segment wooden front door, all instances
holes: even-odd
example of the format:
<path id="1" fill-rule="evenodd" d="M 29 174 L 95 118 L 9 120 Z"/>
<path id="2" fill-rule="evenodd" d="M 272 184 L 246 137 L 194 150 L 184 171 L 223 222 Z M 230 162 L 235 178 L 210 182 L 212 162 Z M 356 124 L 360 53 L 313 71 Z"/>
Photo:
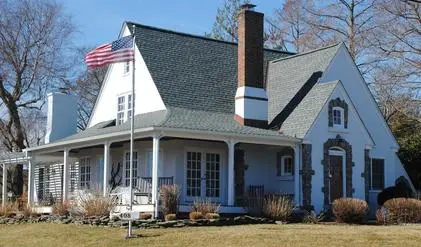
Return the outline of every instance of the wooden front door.
<path id="1" fill-rule="evenodd" d="M 343 158 L 342 156 L 334 155 L 330 155 L 329 159 L 330 161 L 330 202 L 332 203 L 335 199 L 342 198 L 343 196 Z"/>

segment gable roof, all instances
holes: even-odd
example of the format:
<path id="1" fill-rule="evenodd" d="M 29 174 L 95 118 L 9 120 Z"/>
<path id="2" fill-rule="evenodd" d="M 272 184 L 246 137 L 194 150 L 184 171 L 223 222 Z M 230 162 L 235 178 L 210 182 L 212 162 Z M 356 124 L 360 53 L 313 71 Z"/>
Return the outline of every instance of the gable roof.
<path id="1" fill-rule="evenodd" d="M 194 35 L 177 32 L 143 25 L 131 22 L 125 22 L 128 27 L 135 25 L 136 44 L 148 68 L 165 105 L 169 106 L 200 110 L 231 113 L 235 112 L 234 103 L 237 86 L 237 44 Z M 292 54 L 287 52 L 265 49 L 264 56 L 265 61 L 281 58 Z"/>
<path id="2" fill-rule="evenodd" d="M 283 122 L 275 123 L 272 121 L 279 121 L 275 118 L 282 113 L 285 115 L 279 120 L 283 121 L 292 111 L 299 102 L 309 91 L 317 81 L 328 66 L 338 50 L 341 44 L 340 43 L 307 52 L 272 61 L 268 65 L 267 87 L 268 101 L 268 119 L 270 125 L 278 124 L 279 126 Z M 304 87 L 307 82 L 311 85 L 303 92 L 299 91 L 304 88 Z M 312 82 L 308 80 L 313 77 L 315 78 Z M 292 103 L 291 107 L 286 108 L 290 104 Z M 299 93 L 303 95 L 296 95 Z"/>
<path id="3" fill-rule="evenodd" d="M 283 123 L 281 127 L 280 132 L 286 135 L 293 136 L 300 138 L 304 138 L 306 134 L 311 127 L 326 103 L 332 93 L 337 86 L 341 82 L 337 81 L 333 81 L 331 82 L 321 83 L 317 83 L 309 92 L 287 118 Z"/>

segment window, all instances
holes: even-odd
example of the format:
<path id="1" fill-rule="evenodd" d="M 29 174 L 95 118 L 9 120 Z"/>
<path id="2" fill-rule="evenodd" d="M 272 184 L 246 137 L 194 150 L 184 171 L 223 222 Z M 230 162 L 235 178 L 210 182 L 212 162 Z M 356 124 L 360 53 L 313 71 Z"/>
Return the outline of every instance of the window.
<path id="1" fill-rule="evenodd" d="M 380 190 L 384 189 L 384 159 L 372 159 L 371 166 L 371 189 L 374 190 Z"/>
<path id="2" fill-rule="evenodd" d="M 119 125 L 130 119 L 131 117 L 133 107 L 132 100 L 132 95 L 130 94 L 126 94 L 128 95 L 123 95 L 118 97 L 117 100 L 117 116 L 116 121 L 117 125 Z"/>
<path id="3" fill-rule="evenodd" d="M 277 176 L 292 176 L 294 172 L 294 168 L 292 156 L 282 156 L 281 159 L 278 159 L 277 170 Z"/>
<path id="4" fill-rule="evenodd" d="M 124 75 L 128 75 L 130 71 L 130 61 L 126 61 L 125 63 L 124 61 L 124 67 L 123 71 Z"/>
<path id="5" fill-rule="evenodd" d="M 91 177 L 91 158 L 87 157 L 88 158 L 84 158 L 80 159 L 79 163 L 80 173 L 80 188 L 83 189 L 90 189 Z"/>
<path id="6" fill-rule="evenodd" d="M 125 180 L 125 186 L 129 186 L 130 184 L 130 152 L 126 152 L 125 155 L 125 164 L 124 168 Z M 137 152 L 133 152 L 133 185 L 134 187 L 137 183 L 137 176 L 138 158 L 138 154 Z"/>
<path id="7" fill-rule="evenodd" d="M 336 126 L 341 126 L 342 128 L 343 124 L 343 109 L 342 109 L 338 107 L 334 107 L 333 110 L 333 125 Z"/>
<path id="8" fill-rule="evenodd" d="M 118 125 L 122 124 L 125 120 L 125 96 L 122 96 L 118 97 L 117 115 L 117 125 Z"/>

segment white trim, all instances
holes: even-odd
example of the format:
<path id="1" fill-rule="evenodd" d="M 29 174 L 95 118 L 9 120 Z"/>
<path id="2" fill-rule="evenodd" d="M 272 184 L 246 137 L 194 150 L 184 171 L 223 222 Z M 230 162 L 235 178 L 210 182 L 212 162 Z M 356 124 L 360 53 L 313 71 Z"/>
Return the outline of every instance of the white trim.
<path id="1" fill-rule="evenodd" d="M 238 87 L 236 91 L 235 98 L 240 97 L 248 96 L 249 97 L 255 97 L 264 99 L 268 99 L 266 91 L 264 88 L 259 88 L 244 86 L 240 87 Z"/>
<path id="2" fill-rule="evenodd" d="M 127 178 L 126 176 L 126 170 L 130 171 L 130 167 L 129 169 L 126 169 L 126 161 L 128 161 L 126 158 L 126 156 L 127 152 L 130 156 L 130 149 L 124 149 L 123 152 L 123 156 L 122 179 L 122 184 L 124 187 L 128 187 L 128 185 L 126 185 L 126 180 L 130 178 Z M 132 161 L 136 161 L 136 176 L 134 176 L 134 178 L 138 177 L 139 171 L 139 153 L 138 149 L 133 149 L 133 153 L 137 153 L 137 157 Z M 135 184 L 134 185 L 135 187 Z"/>
<path id="3" fill-rule="evenodd" d="M 344 120 L 345 122 L 344 109 L 341 107 L 333 107 L 332 110 L 332 119 L 333 127 L 334 127 L 342 129 L 344 128 Z M 339 119 L 340 123 L 339 124 L 335 123 L 335 111 L 338 111 L 339 113 Z"/>

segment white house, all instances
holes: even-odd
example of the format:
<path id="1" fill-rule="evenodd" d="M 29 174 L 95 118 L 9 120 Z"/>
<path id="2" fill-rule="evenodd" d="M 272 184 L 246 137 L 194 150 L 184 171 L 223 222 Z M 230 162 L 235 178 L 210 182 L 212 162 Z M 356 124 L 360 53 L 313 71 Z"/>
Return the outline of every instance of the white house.
<path id="1" fill-rule="evenodd" d="M 130 63 L 112 64 L 108 69 L 87 129 L 76 133 L 76 107 L 73 100 L 62 94 L 50 94 L 49 99 L 49 130 L 45 145 L 26 149 L 29 162 L 29 203 L 42 205 L 50 201 L 71 199 L 75 192 L 90 188 L 97 184 L 106 192 L 111 187 L 123 188 L 129 184 L 129 146 L 130 122 L 128 118 L 132 110 L 131 79 L 135 72 L 136 101 L 134 105 L 135 115 L 134 177 L 136 188 L 136 210 L 154 212 L 161 184 L 179 184 L 181 189 L 181 210 L 187 210 L 187 206 L 197 198 L 205 198 L 221 204 L 221 211 L 228 213 L 243 212 L 242 198 L 255 194 L 289 194 L 300 206 L 313 207 L 318 211 L 329 206 L 334 199 L 342 197 L 354 197 L 364 199 L 375 205 L 376 192 L 395 184 L 395 180 L 402 176 L 409 179 L 396 153 L 399 147 L 366 84 L 344 44 L 339 44 L 299 54 L 263 49 L 263 16 L 246 4 L 239 13 L 238 44 L 127 22 L 123 24 L 120 36 L 130 35 L 135 25 L 136 47 L 135 71 Z"/>

